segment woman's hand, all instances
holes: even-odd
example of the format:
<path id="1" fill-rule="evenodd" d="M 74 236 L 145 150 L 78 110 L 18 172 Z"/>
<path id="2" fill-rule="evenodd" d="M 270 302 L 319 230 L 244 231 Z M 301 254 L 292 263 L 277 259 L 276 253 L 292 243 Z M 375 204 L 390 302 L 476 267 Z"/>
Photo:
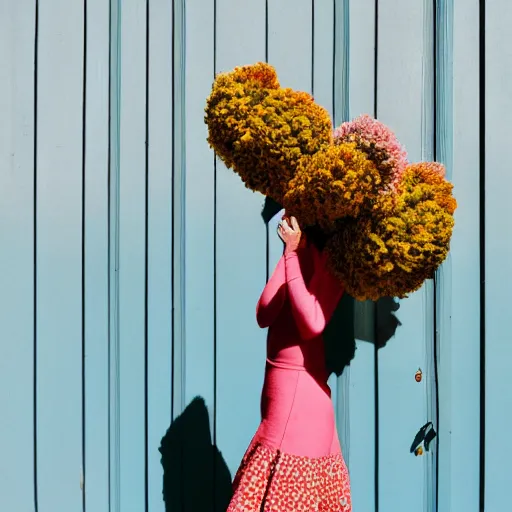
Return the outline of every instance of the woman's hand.
<path id="1" fill-rule="evenodd" d="M 290 217 L 284 216 L 278 227 L 278 233 L 285 245 L 285 253 L 287 254 L 295 251 L 299 248 L 301 241 L 302 233 L 300 229 L 299 225 L 295 217 Z"/>

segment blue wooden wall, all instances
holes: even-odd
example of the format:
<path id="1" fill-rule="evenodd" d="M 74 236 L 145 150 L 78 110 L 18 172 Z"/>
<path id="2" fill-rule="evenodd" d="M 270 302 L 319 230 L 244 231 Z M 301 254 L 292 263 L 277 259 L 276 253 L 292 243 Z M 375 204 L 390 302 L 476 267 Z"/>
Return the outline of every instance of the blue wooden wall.
<path id="1" fill-rule="evenodd" d="M 354 512 L 501 512 L 508 509 L 512 448 L 507 437 L 512 419 L 512 388 L 509 369 L 512 358 L 512 335 L 507 328 L 512 232 L 509 198 L 512 181 L 507 153 L 512 105 L 512 52 L 507 31 L 512 22 L 512 5 L 505 0 L 344 0 L 81 0 L 0 0 L 0 512 L 144 512 L 222 510 L 233 474 L 257 426 L 265 356 L 265 332 L 257 328 L 254 316 L 255 302 L 282 249 L 275 236 L 275 219 L 267 228 L 260 217 L 264 198 L 247 190 L 207 147 L 203 108 L 215 73 L 264 59 L 276 66 L 282 84 L 310 92 L 329 110 L 336 124 L 362 113 L 371 113 L 393 128 L 413 159 L 444 161 L 459 203 L 451 254 L 434 280 L 399 304 L 396 336 L 377 350 L 379 308 L 358 303 L 355 313 L 357 356 L 340 378 L 331 378 L 341 441 L 351 474 Z M 429 453 L 416 457 L 408 452 L 415 434 L 430 419 L 439 434 Z M 419 368 L 424 374 L 420 384 L 413 378 Z"/>

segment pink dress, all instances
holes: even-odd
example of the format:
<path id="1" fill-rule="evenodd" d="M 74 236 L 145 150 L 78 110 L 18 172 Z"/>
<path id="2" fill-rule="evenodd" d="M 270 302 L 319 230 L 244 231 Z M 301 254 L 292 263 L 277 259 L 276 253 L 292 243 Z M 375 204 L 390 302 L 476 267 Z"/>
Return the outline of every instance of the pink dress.
<path id="1" fill-rule="evenodd" d="M 260 298 L 257 307 L 257 321 L 261 328 L 269 327 L 267 342 L 267 361 L 261 401 L 261 423 L 243 459 L 234 480 L 234 495 L 226 512 L 292 512 L 300 511 L 351 512 L 350 486 L 348 472 L 340 449 L 326 367 L 322 334 L 344 292 L 342 286 L 327 270 L 324 257 L 313 245 L 308 247 L 282 257 Z"/>

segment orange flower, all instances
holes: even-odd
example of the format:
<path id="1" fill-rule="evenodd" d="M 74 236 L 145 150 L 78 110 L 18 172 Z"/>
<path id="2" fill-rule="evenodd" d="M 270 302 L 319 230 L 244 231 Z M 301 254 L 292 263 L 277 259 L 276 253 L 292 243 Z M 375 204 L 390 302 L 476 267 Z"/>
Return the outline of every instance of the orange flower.
<path id="1" fill-rule="evenodd" d="M 403 177 L 399 186 L 405 191 L 412 192 L 415 188 L 416 201 L 423 200 L 427 198 L 433 199 L 451 215 L 455 212 L 457 205 L 456 201 L 452 194 L 453 185 L 445 179 L 445 169 L 442 164 L 435 162 L 422 162 L 409 165 L 406 169 Z"/>

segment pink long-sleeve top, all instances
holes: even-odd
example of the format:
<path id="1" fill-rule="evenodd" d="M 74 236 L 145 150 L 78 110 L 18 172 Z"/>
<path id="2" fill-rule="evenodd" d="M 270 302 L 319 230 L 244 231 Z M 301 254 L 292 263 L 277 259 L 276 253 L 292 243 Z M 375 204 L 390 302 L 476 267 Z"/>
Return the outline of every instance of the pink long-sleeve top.
<path id="1" fill-rule="evenodd" d="M 287 368 L 305 368 L 315 373 L 325 371 L 324 348 L 322 334 L 334 311 L 343 293 L 343 286 L 328 270 L 324 254 L 321 253 L 310 243 L 306 248 L 283 255 L 279 261 L 257 304 L 257 320 L 260 327 L 264 328 L 269 327 L 267 346 L 267 357 L 270 364 Z"/>

